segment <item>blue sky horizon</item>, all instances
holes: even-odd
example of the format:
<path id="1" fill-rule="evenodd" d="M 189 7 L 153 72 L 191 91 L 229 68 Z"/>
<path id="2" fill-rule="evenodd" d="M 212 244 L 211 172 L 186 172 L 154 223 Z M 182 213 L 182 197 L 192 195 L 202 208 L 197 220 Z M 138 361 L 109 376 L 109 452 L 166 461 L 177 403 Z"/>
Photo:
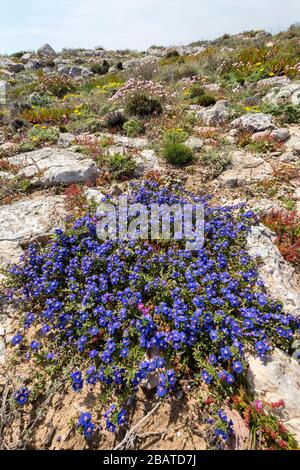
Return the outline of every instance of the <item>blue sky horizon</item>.
<path id="1" fill-rule="evenodd" d="M 299 22 L 300 16 L 300 0 L 286 0 L 283 7 L 281 0 L 134 0 L 116 0 L 111 4 L 102 0 L 54 0 L 47 2 L 32 0 L 11 0 L 2 2 L 0 10 L 0 53 L 9 54 L 22 50 L 35 50 L 45 43 L 49 43 L 58 51 L 65 47 L 75 47 L 92 48 L 96 46 L 102 46 L 107 49 L 127 49 L 145 50 L 153 44 L 167 46 L 186 44 L 199 40 L 211 40 L 226 33 L 233 34 L 252 29 L 265 29 L 273 34 L 286 29 L 292 24 Z"/>

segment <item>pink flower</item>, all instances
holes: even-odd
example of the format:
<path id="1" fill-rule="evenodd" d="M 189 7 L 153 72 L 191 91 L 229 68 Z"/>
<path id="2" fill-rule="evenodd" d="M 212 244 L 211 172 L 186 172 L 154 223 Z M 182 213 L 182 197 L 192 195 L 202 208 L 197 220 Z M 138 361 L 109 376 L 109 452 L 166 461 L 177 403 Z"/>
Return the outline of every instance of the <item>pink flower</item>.
<path id="1" fill-rule="evenodd" d="M 255 407 L 257 412 L 261 412 L 263 409 L 263 403 L 259 400 L 258 399 L 255 403 Z"/>

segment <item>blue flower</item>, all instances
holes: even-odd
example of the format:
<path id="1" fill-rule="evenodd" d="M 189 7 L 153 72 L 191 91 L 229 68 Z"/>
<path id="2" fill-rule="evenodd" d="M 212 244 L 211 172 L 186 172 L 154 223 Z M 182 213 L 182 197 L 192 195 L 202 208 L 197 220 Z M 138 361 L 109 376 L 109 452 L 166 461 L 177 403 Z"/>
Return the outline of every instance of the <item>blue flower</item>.
<path id="1" fill-rule="evenodd" d="M 12 338 L 11 343 L 14 347 L 15 346 L 19 344 L 23 341 L 23 338 L 21 334 L 17 334 Z"/>
<path id="2" fill-rule="evenodd" d="M 73 381 L 73 382 L 77 383 L 82 381 L 82 373 L 79 371 L 75 371 L 70 374 Z"/>
<path id="3" fill-rule="evenodd" d="M 228 373 L 226 377 L 226 382 L 230 385 L 232 385 L 235 381 L 235 379 L 233 375 L 229 373 Z"/>
<path id="4" fill-rule="evenodd" d="M 211 330 L 210 333 L 210 337 L 212 341 L 216 341 L 218 338 L 218 332 L 215 330 Z"/>
<path id="5" fill-rule="evenodd" d="M 220 351 L 221 353 L 222 358 L 226 360 L 228 360 L 232 357 L 232 353 L 229 347 L 227 346 L 223 347 L 222 347 Z"/>
<path id="6" fill-rule="evenodd" d="M 214 431 L 216 435 L 216 436 L 220 437 L 225 441 L 226 441 L 230 438 L 229 437 L 228 433 L 227 433 L 221 429 L 218 428 L 214 430 Z"/>
<path id="7" fill-rule="evenodd" d="M 79 425 L 85 426 L 86 424 L 90 423 L 90 422 L 92 418 L 91 414 L 88 412 L 84 412 L 79 416 L 78 421 Z"/>
<path id="8" fill-rule="evenodd" d="M 235 372 L 239 374 L 243 371 L 243 367 L 240 361 L 234 361 L 232 365 L 232 368 Z"/>
<path id="9" fill-rule="evenodd" d="M 167 393 L 167 389 L 161 385 L 160 384 L 157 388 L 157 394 L 160 398 L 164 397 Z"/>
<path id="10" fill-rule="evenodd" d="M 89 357 L 94 358 L 98 356 L 98 351 L 96 350 L 91 350 L 89 353 Z"/>
<path id="11" fill-rule="evenodd" d="M 204 370 L 201 375 L 203 380 L 204 380 L 205 383 L 210 384 L 212 379 L 211 375 L 209 374 L 208 373 L 208 372 Z"/>
<path id="12" fill-rule="evenodd" d="M 36 341 L 38 340 L 33 340 L 35 341 L 32 341 L 30 345 L 31 349 L 36 350 L 38 350 L 39 349 L 41 345 L 40 342 Z"/>
<path id="13" fill-rule="evenodd" d="M 210 354 L 209 358 L 208 359 L 210 363 L 211 364 L 213 365 L 217 363 L 217 356 L 216 358 L 215 354 Z"/>
<path id="14" fill-rule="evenodd" d="M 125 409 L 122 408 L 117 415 L 117 422 L 119 426 L 124 425 L 126 421 L 126 413 Z"/>
<path id="15" fill-rule="evenodd" d="M 95 426 L 94 423 L 90 422 L 86 427 L 85 425 L 83 430 L 84 434 L 85 439 L 86 438 L 90 438 L 93 434 L 95 430 Z"/>
<path id="16" fill-rule="evenodd" d="M 222 410 L 218 410 L 217 414 L 218 414 L 219 417 L 222 421 L 227 422 L 227 418 L 226 413 Z"/>
<path id="17" fill-rule="evenodd" d="M 28 388 L 26 387 L 22 387 L 16 391 L 14 395 L 14 398 L 17 403 L 22 406 L 28 401 L 28 399 L 30 392 Z"/>

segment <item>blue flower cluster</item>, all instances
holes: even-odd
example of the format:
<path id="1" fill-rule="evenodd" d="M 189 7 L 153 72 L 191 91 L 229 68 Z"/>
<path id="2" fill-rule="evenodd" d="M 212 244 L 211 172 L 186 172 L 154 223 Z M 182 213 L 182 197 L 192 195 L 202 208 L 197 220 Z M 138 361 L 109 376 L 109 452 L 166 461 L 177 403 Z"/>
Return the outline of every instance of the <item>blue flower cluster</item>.
<path id="1" fill-rule="evenodd" d="M 112 404 L 109 408 L 103 415 L 105 419 L 106 429 L 107 430 L 114 433 L 116 432 L 117 426 L 124 426 L 126 423 L 126 411 L 123 407 L 119 410 L 118 411 L 116 405 Z"/>
<path id="2" fill-rule="evenodd" d="M 92 417 L 90 413 L 88 412 L 84 412 L 80 414 L 80 415 L 77 422 L 77 428 L 83 431 L 83 434 L 85 438 L 90 438 L 93 434 L 95 431 L 95 425 L 92 421 Z"/>
<path id="3" fill-rule="evenodd" d="M 221 438 L 223 441 L 227 441 L 230 437 L 234 431 L 233 430 L 233 424 L 232 420 L 228 420 L 226 413 L 222 410 L 218 410 L 218 412 L 217 412 L 219 424 L 216 424 L 214 428 L 214 432 L 216 436 Z"/>
<path id="4" fill-rule="evenodd" d="M 26 387 L 20 387 L 14 394 L 14 398 L 18 405 L 23 405 L 27 403 L 30 392 L 30 390 Z"/>
<path id="5" fill-rule="evenodd" d="M 205 245 L 199 250 L 187 250 L 182 240 L 159 241 L 143 240 L 99 240 L 96 233 L 97 217 L 89 214 L 77 220 L 67 231 L 57 230 L 55 238 L 44 249 L 31 245 L 19 264 L 10 268 L 12 297 L 24 314 L 19 330 L 12 340 L 12 345 L 20 347 L 20 353 L 59 364 L 61 358 L 76 356 L 78 367 L 70 374 L 73 390 L 80 391 L 85 383 L 91 388 L 99 381 L 124 398 L 124 389 L 129 397 L 146 378 L 155 373 L 159 379 L 156 395 L 163 397 L 174 390 L 182 369 L 176 366 L 182 360 L 209 385 L 218 383 L 225 387 L 233 387 L 239 380 L 245 368 L 245 350 L 253 349 L 261 358 L 276 344 L 284 348 L 288 347 L 299 324 L 293 317 L 284 313 L 280 304 L 268 298 L 265 287 L 258 277 L 254 262 L 246 251 L 246 236 L 255 219 L 253 213 L 242 206 L 228 207 L 211 207 L 208 198 L 201 198 L 177 188 L 160 187 L 156 182 L 146 182 L 130 192 L 128 203 L 157 204 L 170 204 L 203 203 Z M 105 415 L 107 428 L 113 430 L 123 416 L 112 422 L 110 409 Z M 36 339 L 31 337 L 38 332 Z"/>

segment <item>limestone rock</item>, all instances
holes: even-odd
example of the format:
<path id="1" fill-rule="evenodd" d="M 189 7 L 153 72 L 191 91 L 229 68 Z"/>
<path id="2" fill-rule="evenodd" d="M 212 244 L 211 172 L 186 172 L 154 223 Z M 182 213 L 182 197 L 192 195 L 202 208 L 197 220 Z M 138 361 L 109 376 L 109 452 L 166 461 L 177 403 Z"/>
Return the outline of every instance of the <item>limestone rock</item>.
<path id="1" fill-rule="evenodd" d="M 296 105 L 300 104 L 300 81 L 291 83 L 283 87 L 274 89 L 264 97 L 264 101 L 271 104 L 275 105 L 279 105 L 289 103 Z"/>
<path id="2" fill-rule="evenodd" d="M 136 167 L 136 168 L 135 172 L 136 176 L 140 176 L 149 171 L 153 171 L 161 169 L 160 168 L 159 162 L 158 158 L 153 150 L 142 150 L 139 155 L 135 157 Z"/>
<path id="3" fill-rule="evenodd" d="M 290 137 L 286 143 L 285 146 L 286 151 L 292 153 L 296 155 L 300 155 L 300 126 L 296 124 L 294 124 L 289 126 L 289 129 Z"/>
<path id="4" fill-rule="evenodd" d="M 278 349 L 275 349 L 263 363 L 259 358 L 252 356 L 248 358 L 249 367 L 248 374 L 248 380 L 252 390 L 257 397 L 268 402 L 277 402 L 280 400 L 284 400 L 284 407 L 277 411 L 284 424 L 287 428 L 294 436 L 300 444 L 300 403 L 299 399 L 300 383 L 300 367 L 297 361 Z"/>
<path id="5" fill-rule="evenodd" d="M 73 142 L 75 139 L 75 135 L 70 133 L 61 133 L 58 140 L 57 145 L 60 148 L 66 148 L 70 146 Z"/>
<path id="6" fill-rule="evenodd" d="M 236 151 L 231 154 L 232 167 L 220 175 L 217 180 L 221 186 L 230 187 L 237 187 L 246 184 L 251 184 L 265 179 L 271 176 L 272 172 L 272 168 L 270 164 L 266 162 L 263 158 L 241 151 Z"/>
<path id="7" fill-rule="evenodd" d="M 272 77 L 260 80 L 256 83 L 256 86 L 258 89 L 272 87 L 270 86 L 277 87 L 281 87 L 286 85 L 290 83 L 290 79 L 288 77 L 282 76 L 275 76 L 273 77 Z"/>
<path id="8" fill-rule="evenodd" d="M 294 315 L 300 318 L 300 296 L 299 279 L 292 265 L 285 261 L 274 243 L 275 239 L 275 234 L 262 225 L 252 227 L 251 231 L 248 236 L 247 243 L 249 254 L 259 258 L 262 264 L 258 267 L 259 274 L 273 298 L 279 300 L 283 303 L 285 311 Z"/>
<path id="9" fill-rule="evenodd" d="M 55 57 L 56 55 L 56 53 L 54 49 L 48 44 L 45 44 L 37 50 L 39 56 L 44 57 Z"/>
<path id="10" fill-rule="evenodd" d="M 279 142 L 283 142 L 287 140 L 290 136 L 290 133 L 288 129 L 286 128 L 279 128 L 274 130 L 273 130 L 270 135 L 273 139 Z"/>
<path id="11" fill-rule="evenodd" d="M 99 204 L 103 202 L 104 194 L 100 191 L 94 188 L 87 188 L 84 190 L 84 194 L 87 200 L 90 202 L 94 201 L 97 204 Z"/>
<path id="12" fill-rule="evenodd" d="M 65 215 L 64 202 L 64 196 L 39 196 L 32 198 L 26 198 L 0 207 L 0 243 L 15 243 L 25 247 L 30 242 L 34 240 L 41 240 L 49 235 L 53 230 L 54 226 L 60 226 Z"/>
<path id="13" fill-rule="evenodd" d="M 194 136 L 191 136 L 186 140 L 185 145 L 187 146 L 193 150 L 197 151 L 201 149 L 203 146 L 203 140 L 199 138 Z"/>
<path id="14" fill-rule="evenodd" d="M 206 125 L 212 126 L 224 124 L 225 122 L 229 120 L 230 114 L 230 103 L 225 100 L 219 100 L 215 105 L 210 108 L 207 108 L 197 112 L 197 116 L 204 121 Z"/>
<path id="15" fill-rule="evenodd" d="M 91 160 L 86 158 L 81 154 L 73 152 L 69 150 L 64 150 L 56 148 L 43 148 L 32 152 L 23 153 L 13 157 L 8 158 L 7 161 L 17 165 L 22 168 L 18 171 L 18 176 L 32 179 L 32 184 L 47 186 L 61 184 L 67 184 L 81 182 L 86 182 L 90 180 L 94 180 L 99 172 L 95 163 Z"/>
<path id="16" fill-rule="evenodd" d="M 231 127 L 235 128 L 239 128 L 250 131 L 255 132 L 265 131 L 267 129 L 271 129 L 275 128 L 272 116 L 262 113 L 249 113 L 244 115 L 243 115 L 236 119 L 231 122 Z"/>

